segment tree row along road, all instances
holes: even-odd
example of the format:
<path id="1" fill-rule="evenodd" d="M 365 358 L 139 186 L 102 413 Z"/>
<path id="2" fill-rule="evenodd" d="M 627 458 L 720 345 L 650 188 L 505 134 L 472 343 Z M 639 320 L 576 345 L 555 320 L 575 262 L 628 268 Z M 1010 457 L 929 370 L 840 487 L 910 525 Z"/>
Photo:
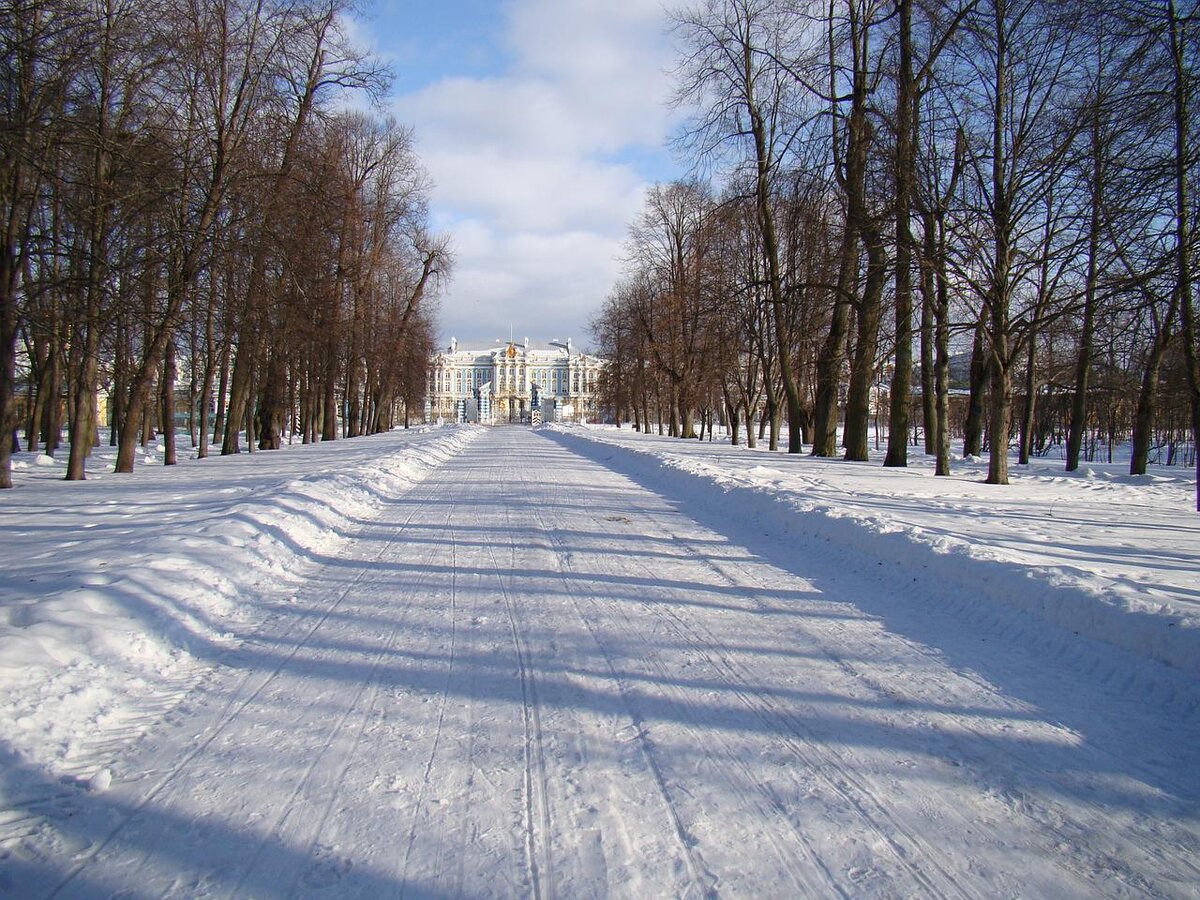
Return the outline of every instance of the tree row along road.
<path id="1" fill-rule="evenodd" d="M 1195 799 L 1165 779 L 1139 776 L 1138 748 L 1094 741 L 939 653 L 936 646 L 895 633 L 859 610 L 854 599 L 886 586 L 842 572 L 801 545 L 788 572 L 756 556 L 748 522 L 715 531 L 688 515 L 685 504 L 646 489 L 550 433 L 492 429 L 365 525 L 348 552 L 327 564 L 273 623 L 221 663 L 205 684 L 117 764 L 111 791 L 81 796 L 5 888 L 25 896 L 362 897 L 537 896 L 1195 896 L 1200 879 Z"/>

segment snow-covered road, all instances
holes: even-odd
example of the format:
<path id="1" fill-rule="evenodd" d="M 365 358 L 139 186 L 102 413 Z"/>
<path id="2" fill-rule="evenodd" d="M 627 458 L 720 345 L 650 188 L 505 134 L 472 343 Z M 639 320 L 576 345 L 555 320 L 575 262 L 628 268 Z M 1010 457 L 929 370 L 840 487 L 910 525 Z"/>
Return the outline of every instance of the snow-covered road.
<path id="1" fill-rule="evenodd" d="M 36 833 L 2 863 L 0 892 L 21 897 L 385 897 L 915 896 L 982 897 L 1200 896 L 1200 778 L 1196 773 L 1199 713 L 1188 698 L 1164 697 L 1150 705 L 1121 683 L 1097 685 L 1080 666 L 1048 659 L 1051 675 L 1038 675 L 1039 651 L 995 628 L 980 632 L 909 609 L 900 628 L 869 611 L 907 585 L 892 572 L 848 571 L 813 542 L 721 516 L 719 493 L 704 500 L 649 488 L 607 448 L 547 432 L 491 429 L 379 511 L 265 626 L 236 650 L 213 648 L 216 664 L 187 700 L 114 763 L 108 789 L 54 788 L 36 810 L 56 826 Z"/>

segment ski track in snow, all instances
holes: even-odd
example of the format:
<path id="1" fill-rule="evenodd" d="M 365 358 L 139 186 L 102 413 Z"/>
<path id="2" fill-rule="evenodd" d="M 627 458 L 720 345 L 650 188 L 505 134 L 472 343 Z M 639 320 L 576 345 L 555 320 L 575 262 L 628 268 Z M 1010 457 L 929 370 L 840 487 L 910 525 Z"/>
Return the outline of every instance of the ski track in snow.
<path id="1" fill-rule="evenodd" d="M 29 897 L 898 897 L 1200 897 L 1200 708 L 1189 676 L 991 607 L 939 603 L 921 572 L 899 579 L 803 533 L 776 534 L 737 506 L 620 448 L 558 433 L 509 428 L 482 431 L 416 482 L 386 498 L 335 556 L 311 571 L 291 602 L 216 661 L 182 700 L 174 693 L 136 743 L 115 734 L 98 789 L 65 781 L 5 813 L 0 839 L 0 896 Z"/>
<path id="2" fill-rule="evenodd" d="M 513 640 L 520 679 L 525 771 L 524 781 L 525 845 L 533 896 L 540 898 L 549 894 L 543 883 L 553 884 L 553 859 L 549 843 L 550 823 L 547 795 L 547 782 L 540 709 L 531 657 L 513 598 L 505 582 L 505 572 L 516 573 L 518 564 L 518 549 L 515 541 L 510 540 L 508 568 L 503 568 L 496 558 L 494 545 L 489 547 Z M 506 498 L 503 504 L 505 523 L 504 533 L 511 537 L 514 533 L 510 506 L 520 498 Z"/>

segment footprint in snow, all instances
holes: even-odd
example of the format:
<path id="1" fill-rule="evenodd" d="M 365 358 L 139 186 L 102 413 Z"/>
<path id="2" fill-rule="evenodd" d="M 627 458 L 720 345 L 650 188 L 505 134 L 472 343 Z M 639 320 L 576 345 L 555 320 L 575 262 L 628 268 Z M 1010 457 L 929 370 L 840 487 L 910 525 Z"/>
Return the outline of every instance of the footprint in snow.
<path id="1" fill-rule="evenodd" d="M 338 854 L 335 848 L 320 847 L 316 850 L 317 855 L 302 878 L 306 887 L 319 890 L 330 888 L 343 878 L 352 869 L 352 862 L 347 858 Z"/>

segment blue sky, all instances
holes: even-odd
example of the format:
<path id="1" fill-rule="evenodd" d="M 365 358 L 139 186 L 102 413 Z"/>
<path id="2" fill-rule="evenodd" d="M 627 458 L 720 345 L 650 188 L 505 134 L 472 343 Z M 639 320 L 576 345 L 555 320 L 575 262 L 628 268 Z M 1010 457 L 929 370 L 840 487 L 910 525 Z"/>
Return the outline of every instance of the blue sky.
<path id="1" fill-rule="evenodd" d="M 667 104 L 673 58 L 660 0 L 448 0 L 439 4 L 405 0 L 373 0 L 360 14 L 355 30 L 391 63 L 397 75 L 390 107 L 400 121 L 415 127 L 418 150 L 434 181 L 432 216 L 437 227 L 450 234 L 457 258 L 455 275 L 441 302 L 439 338 L 481 343 L 508 336 L 511 324 L 518 339 L 574 338 L 577 344 L 589 344 L 588 323 L 620 274 L 621 243 L 650 183 L 679 176 L 681 168 L 664 148 L 674 117 Z"/>
<path id="2" fill-rule="evenodd" d="M 412 92 L 449 75 L 488 77 L 500 74 L 511 61 L 511 56 L 496 38 L 502 31 L 505 21 L 504 4 L 495 0 L 451 0 L 447 2 L 414 2 L 410 0 L 375 0 L 364 7 L 362 25 L 389 56 L 396 68 L 396 90 L 402 93 Z"/>

